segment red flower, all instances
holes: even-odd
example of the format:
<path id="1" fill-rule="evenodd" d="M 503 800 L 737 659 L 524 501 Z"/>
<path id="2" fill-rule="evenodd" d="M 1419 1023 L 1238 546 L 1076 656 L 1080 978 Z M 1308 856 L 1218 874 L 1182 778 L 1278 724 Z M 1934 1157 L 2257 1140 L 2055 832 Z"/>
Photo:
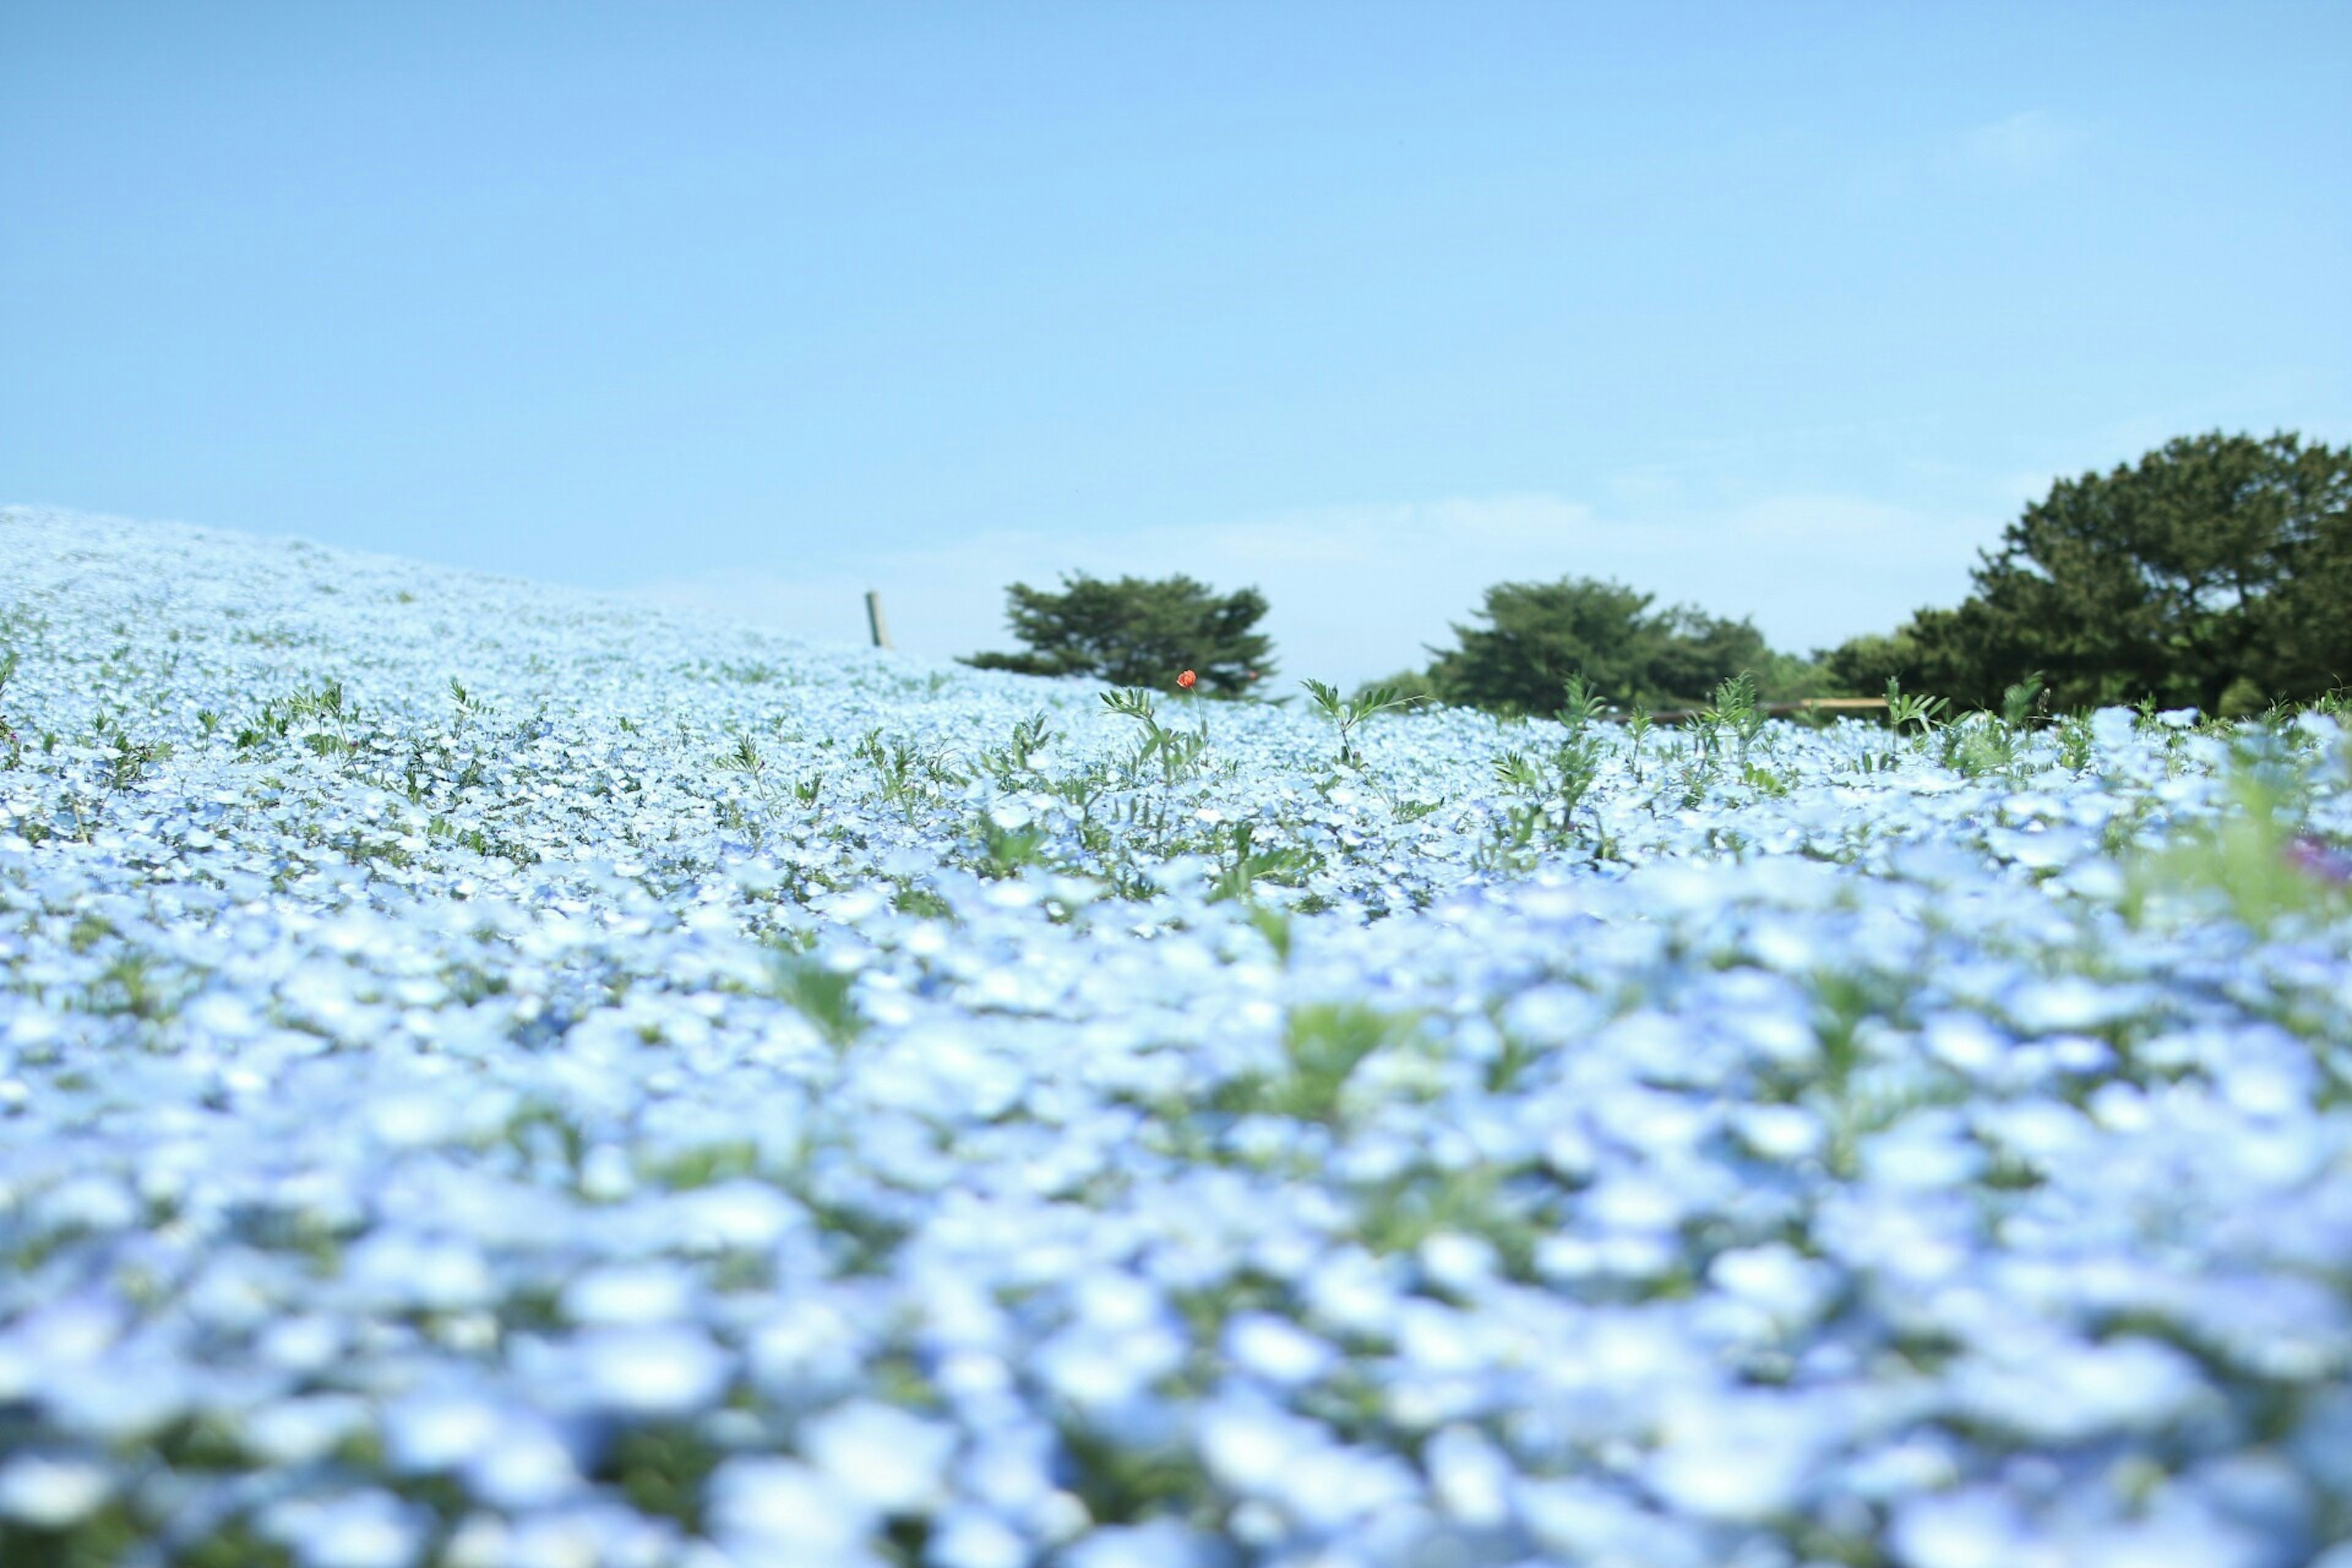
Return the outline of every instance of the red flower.
<path id="1" fill-rule="evenodd" d="M 1185 669 L 1180 673 L 1176 679 L 1176 685 L 1181 689 L 1190 690 L 1195 684 L 1197 677 L 1192 669 Z"/>

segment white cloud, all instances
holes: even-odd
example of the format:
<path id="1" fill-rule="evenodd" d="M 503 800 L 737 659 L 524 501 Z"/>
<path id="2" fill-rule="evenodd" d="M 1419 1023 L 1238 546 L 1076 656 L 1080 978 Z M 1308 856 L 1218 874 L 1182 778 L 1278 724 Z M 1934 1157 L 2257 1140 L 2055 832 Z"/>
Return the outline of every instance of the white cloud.
<path id="1" fill-rule="evenodd" d="M 2012 176 L 2032 176 L 2052 172 L 2065 164 L 2085 140 L 2081 129 L 2043 110 L 2026 110 L 1966 131 L 1958 141 L 1960 161 L 1969 167 Z"/>
<path id="2" fill-rule="evenodd" d="M 1670 603 L 1691 602 L 1718 615 L 1751 616 L 1776 646 L 1801 650 L 1892 625 L 1923 603 L 1957 601 L 1987 524 L 1836 495 L 1790 495 L 1665 521 L 1632 524 L 1554 496 L 1516 495 L 1407 504 L 1346 506 L 1077 541 L 1021 531 L 979 535 L 941 546 L 879 552 L 856 568 L 822 563 L 801 574 L 730 570 L 667 580 L 643 590 L 661 602 L 746 618 L 815 640 L 865 641 L 864 591 L 880 590 L 897 647 L 939 658 L 1013 644 L 1003 626 L 1003 585 L 1017 581 L 1051 587 L 1064 572 L 1161 576 L 1181 572 L 1224 590 L 1255 584 L 1270 600 L 1265 622 L 1285 681 L 1310 675 L 1348 685 L 1426 662 L 1423 644 L 1451 644 L 1450 622 L 1467 621 L 1488 584 L 1574 574 L 1618 578 Z"/>

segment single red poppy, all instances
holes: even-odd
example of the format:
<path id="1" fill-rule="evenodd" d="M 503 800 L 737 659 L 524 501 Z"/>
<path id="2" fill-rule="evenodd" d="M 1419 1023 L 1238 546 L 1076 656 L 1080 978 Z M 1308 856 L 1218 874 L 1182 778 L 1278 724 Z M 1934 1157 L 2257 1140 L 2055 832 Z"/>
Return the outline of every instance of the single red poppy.
<path id="1" fill-rule="evenodd" d="M 1196 676 L 1194 670 L 1187 669 L 1181 672 L 1176 679 L 1178 689 L 1189 690 L 1196 684 Z"/>

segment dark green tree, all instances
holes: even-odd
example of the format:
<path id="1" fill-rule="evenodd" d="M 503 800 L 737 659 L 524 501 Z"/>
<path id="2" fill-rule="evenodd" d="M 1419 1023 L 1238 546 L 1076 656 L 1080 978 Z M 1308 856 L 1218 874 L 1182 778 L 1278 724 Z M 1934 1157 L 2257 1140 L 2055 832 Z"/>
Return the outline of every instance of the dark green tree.
<path id="1" fill-rule="evenodd" d="M 1973 620 L 1964 628 L 1956 609 L 1922 609 L 1891 634 L 1865 633 L 1819 657 L 1832 685 L 1843 695 L 1874 697 L 1883 692 L 1889 678 L 1899 679 L 1905 687 L 1917 692 L 1942 694 L 1978 689 L 1985 681 L 1977 670 L 1985 661 L 1980 654 L 1970 655 L 1969 632 L 1982 630 Z"/>
<path id="2" fill-rule="evenodd" d="M 1717 617 L 1685 605 L 1669 609 L 1657 617 L 1658 645 L 1649 667 L 1653 705 L 1699 702 L 1710 696 L 1722 682 L 1747 671 L 1757 679 L 1759 693 L 1769 699 L 1788 695 L 1774 677 L 1780 662 L 1752 622 Z"/>
<path id="3" fill-rule="evenodd" d="M 2061 481 L 2006 529 L 2000 550 L 1981 553 L 1969 598 L 1951 610 L 1923 610 L 1890 637 L 1856 638 L 1830 657 L 1840 679 L 1865 691 L 1889 673 L 1966 706 L 1995 706 L 2007 685 L 2040 671 L 2059 709 L 2142 700 L 2235 715 L 2280 699 L 2308 700 L 2352 679 L 2352 451 L 2306 444 L 2291 433 L 2260 439 L 2218 433 L 2173 440 L 2134 464 Z"/>
<path id="4" fill-rule="evenodd" d="M 1811 666 L 1773 653 L 1752 623 L 1717 618 L 1687 605 L 1653 612 L 1653 596 L 1616 582 L 1570 576 L 1553 583 L 1506 583 L 1487 588 L 1478 615 L 1486 626 L 1454 626 L 1459 646 L 1435 653 L 1429 675 L 1437 693 L 1449 702 L 1543 715 L 1558 710 L 1566 679 L 1580 675 L 1605 700 L 1626 709 L 1699 703 L 1723 680 L 1745 671 L 1755 674 L 1767 696 L 1811 695 Z"/>
<path id="5" fill-rule="evenodd" d="M 1506 583 L 1488 587 L 1476 615 L 1486 626 L 1453 625 L 1458 647 L 1435 653 L 1429 674 L 1439 693 L 1450 703 L 1548 714 L 1558 706 L 1566 679 L 1580 673 L 1606 698 L 1623 702 L 1642 687 L 1653 643 L 1646 615 L 1652 596 L 1614 582 L 1570 577 L 1553 583 Z"/>
<path id="6" fill-rule="evenodd" d="M 1194 670 L 1200 691 L 1235 695 L 1273 678 L 1271 639 L 1253 629 L 1268 606 L 1255 587 L 1223 595 L 1184 574 L 1153 581 L 1126 575 L 1113 582 L 1080 574 L 1065 575 L 1059 594 L 1016 583 L 1006 588 L 1008 625 L 1029 651 L 1022 653 L 982 652 L 961 660 L 972 667 L 1048 676 L 1087 675 L 1118 686 L 1174 690 L 1181 671 Z"/>

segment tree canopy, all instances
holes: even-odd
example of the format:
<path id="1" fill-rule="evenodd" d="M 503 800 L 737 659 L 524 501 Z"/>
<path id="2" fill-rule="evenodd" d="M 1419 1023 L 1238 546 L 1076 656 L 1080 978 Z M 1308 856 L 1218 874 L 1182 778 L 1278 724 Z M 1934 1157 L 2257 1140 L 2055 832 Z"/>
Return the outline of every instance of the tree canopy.
<path id="1" fill-rule="evenodd" d="M 1653 612 L 1654 596 L 1613 581 L 1571 576 L 1549 583 L 1505 583 L 1487 588 L 1478 615 L 1485 626 L 1454 626 L 1459 646 L 1435 653 L 1429 675 L 1437 693 L 1451 703 L 1547 714 L 1559 708 L 1566 680 L 1579 675 L 1605 700 L 1628 709 L 1702 702 L 1720 682 L 1745 671 L 1756 675 L 1768 695 L 1798 695 L 1808 667 L 1774 653 L 1750 621 L 1718 618 L 1687 605 Z"/>
<path id="2" fill-rule="evenodd" d="M 2309 700 L 2352 679 L 2352 453 L 2279 434 L 2266 439 L 2217 433 L 2175 439 L 2133 464 L 2060 481 L 2006 529 L 2000 550 L 1981 553 L 1970 597 L 1953 609 L 1924 609 L 1891 635 L 1853 639 L 1830 658 L 1842 681 L 1867 690 L 1891 674 L 1964 705 L 1992 705 L 2007 685 L 2039 671 L 2061 709 L 2142 700 L 2230 715 L 2256 710 L 2275 700 Z"/>
<path id="3" fill-rule="evenodd" d="M 961 659 L 968 666 L 1045 676 L 1091 675 L 1118 686 L 1175 690 L 1177 675 L 1189 668 L 1197 674 L 1197 689 L 1223 695 L 1237 694 L 1274 675 L 1271 640 L 1253 628 L 1267 609 L 1266 600 L 1254 587 L 1223 595 L 1184 574 L 1153 581 L 1126 575 L 1113 581 L 1066 574 L 1058 594 L 1017 583 L 1007 587 L 1007 623 L 1028 652 L 982 652 Z"/>

